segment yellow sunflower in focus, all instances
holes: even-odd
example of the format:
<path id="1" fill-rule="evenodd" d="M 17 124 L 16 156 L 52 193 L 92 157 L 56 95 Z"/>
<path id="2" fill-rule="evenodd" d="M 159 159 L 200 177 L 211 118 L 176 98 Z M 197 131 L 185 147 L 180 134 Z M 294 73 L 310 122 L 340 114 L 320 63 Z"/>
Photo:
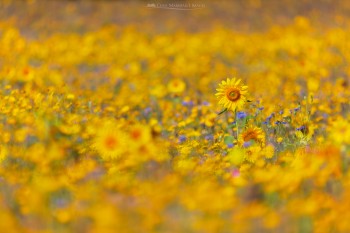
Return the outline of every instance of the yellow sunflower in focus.
<path id="1" fill-rule="evenodd" d="M 255 127 L 250 127 L 245 130 L 245 131 L 241 133 L 238 139 L 238 141 L 239 145 L 244 146 L 252 141 L 256 143 L 260 144 L 261 148 L 265 146 L 266 137 L 265 139 L 265 134 L 261 128 Z"/>
<path id="2" fill-rule="evenodd" d="M 92 146 L 104 160 L 112 160 L 118 158 L 124 153 L 126 152 L 126 148 L 128 148 L 128 139 L 127 135 L 118 128 L 117 127 L 110 124 L 107 124 L 98 131 L 95 138 L 94 142 Z"/>
<path id="3" fill-rule="evenodd" d="M 216 88 L 217 92 L 215 95 L 219 100 L 219 104 L 221 105 L 228 110 L 230 110 L 234 111 L 238 108 L 239 109 L 243 107 L 243 106 L 247 100 L 248 86 L 246 86 L 242 84 L 240 79 L 236 79 L 236 78 L 231 79 L 227 78 L 229 79 L 223 81 L 219 84 L 219 88 Z"/>

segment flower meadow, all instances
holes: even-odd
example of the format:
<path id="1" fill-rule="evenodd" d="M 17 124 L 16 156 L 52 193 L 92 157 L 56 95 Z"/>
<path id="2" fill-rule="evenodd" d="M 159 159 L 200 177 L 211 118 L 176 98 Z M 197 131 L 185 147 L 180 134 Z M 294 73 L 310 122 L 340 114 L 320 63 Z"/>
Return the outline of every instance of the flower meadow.
<path id="1" fill-rule="evenodd" d="M 0 11 L 25 12 L 29 14 L 0 18 L 0 232 L 107 232 L 303 232 L 350 232 L 350 87 L 350 21 L 340 17 L 340 25 L 322 26 L 310 17 L 294 15 L 284 26 L 273 22 L 262 29 L 240 30 L 217 24 L 204 30 L 139 30 L 140 22 L 112 23 L 107 20 L 98 26 L 82 28 L 81 25 L 89 24 L 89 16 L 72 18 L 73 25 L 44 13 L 41 17 L 36 13 L 47 11 L 38 1 L 19 2 L 3 1 Z M 67 15 L 78 15 L 79 2 L 63 1 L 54 16 L 64 9 Z M 147 9 L 140 3 L 138 11 L 145 12 L 147 18 L 155 17 L 157 9 Z M 204 9 L 195 11 L 200 15 L 213 10 L 210 4 Z"/>

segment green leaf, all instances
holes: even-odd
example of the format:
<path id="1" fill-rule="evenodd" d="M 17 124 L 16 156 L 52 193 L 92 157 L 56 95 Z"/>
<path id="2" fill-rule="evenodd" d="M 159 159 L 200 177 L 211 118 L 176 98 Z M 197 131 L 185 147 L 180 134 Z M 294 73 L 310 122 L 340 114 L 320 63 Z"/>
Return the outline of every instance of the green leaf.
<path id="1" fill-rule="evenodd" d="M 233 144 L 233 143 L 235 139 L 233 136 L 225 136 L 224 141 L 224 142 L 226 145 Z"/>

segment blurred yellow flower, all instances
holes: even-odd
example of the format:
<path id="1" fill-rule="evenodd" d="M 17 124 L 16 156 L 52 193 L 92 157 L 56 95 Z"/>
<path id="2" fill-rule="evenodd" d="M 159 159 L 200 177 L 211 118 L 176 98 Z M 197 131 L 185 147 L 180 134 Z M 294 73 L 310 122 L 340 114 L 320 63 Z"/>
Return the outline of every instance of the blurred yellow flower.
<path id="1" fill-rule="evenodd" d="M 132 126 L 128 133 L 129 134 L 128 138 L 130 139 L 130 143 L 128 144 L 134 149 L 139 150 L 143 150 L 147 149 L 145 147 L 149 145 L 151 142 L 152 136 L 151 132 L 151 128 L 148 126 L 146 126 L 140 125 L 139 124 L 137 125 Z"/>
<path id="2" fill-rule="evenodd" d="M 242 146 L 249 146 L 244 144 L 248 144 L 251 140 L 252 141 L 259 144 L 262 147 L 266 146 L 265 145 L 265 135 L 264 131 L 260 128 L 256 127 L 250 127 L 241 133 L 238 139 L 238 143 Z"/>
<path id="3" fill-rule="evenodd" d="M 158 98 L 161 98 L 165 96 L 167 92 L 166 87 L 160 84 L 159 84 L 155 86 L 150 89 L 150 94 Z"/>
<path id="4" fill-rule="evenodd" d="M 226 157 L 226 160 L 236 166 L 238 166 L 242 164 L 244 160 L 245 154 L 244 150 L 240 148 L 236 147 L 230 149 Z"/>
<path id="5" fill-rule="evenodd" d="M 126 149 L 128 145 L 128 139 L 127 135 L 114 125 L 110 123 L 105 125 L 100 129 L 99 129 L 94 140 L 93 146 L 92 146 L 99 154 L 102 158 L 106 160 L 115 159 L 119 157 L 124 153 L 126 152 Z"/>
<path id="6" fill-rule="evenodd" d="M 174 79 L 170 81 L 167 86 L 170 93 L 179 94 L 185 91 L 186 87 L 186 86 L 185 82 L 179 79 Z"/>
<path id="7" fill-rule="evenodd" d="M 278 137 L 276 141 L 278 142 L 276 143 L 280 143 L 284 140 L 283 139 L 282 137 Z"/>
<path id="8" fill-rule="evenodd" d="M 267 145 L 263 150 L 264 155 L 266 159 L 271 159 L 274 155 L 274 150 L 275 150 L 273 146 L 274 145 Z"/>
<path id="9" fill-rule="evenodd" d="M 340 144 L 345 144 L 350 145 L 350 122 L 348 119 L 344 119 L 341 117 L 337 117 L 331 124 L 331 126 L 329 130 L 330 136 L 335 143 Z"/>
<path id="10" fill-rule="evenodd" d="M 1 162 L 6 158 L 7 154 L 7 148 L 4 146 L 0 146 L 0 162 Z"/>
<path id="11" fill-rule="evenodd" d="M 256 146 L 251 146 L 245 149 L 245 159 L 250 162 L 253 163 L 254 163 L 258 160 L 261 155 L 261 149 L 260 147 L 255 145 Z"/>

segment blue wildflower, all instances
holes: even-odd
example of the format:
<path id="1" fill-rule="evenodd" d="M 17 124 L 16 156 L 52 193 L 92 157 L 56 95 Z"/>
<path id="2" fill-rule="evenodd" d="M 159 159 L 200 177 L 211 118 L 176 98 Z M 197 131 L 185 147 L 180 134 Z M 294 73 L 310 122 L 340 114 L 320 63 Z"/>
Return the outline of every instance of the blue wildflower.
<path id="1" fill-rule="evenodd" d="M 251 141 L 247 141 L 249 142 L 244 142 L 243 147 L 246 148 L 250 146 L 252 144 Z"/>
<path id="2" fill-rule="evenodd" d="M 295 129 L 299 131 L 305 130 L 305 126 L 302 126 L 297 128 Z"/>
<path id="3" fill-rule="evenodd" d="M 186 136 L 184 135 L 180 135 L 179 138 L 179 142 L 181 143 L 185 141 L 186 140 Z"/>
<path id="4" fill-rule="evenodd" d="M 300 110 L 300 107 L 296 107 L 298 108 L 294 108 L 295 113 L 296 112 Z"/>
<path id="5" fill-rule="evenodd" d="M 202 104 L 204 106 L 209 106 L 211 104 L 207 101 L 203 101 Z"/>
<path id="6" fill-rule="evenodd" d="M 270 121 L 272 118 L 273 117 L 276 115 L 273 113 L 268 117 L 267 116 L 266 121 Z"/>
<path id="7" fill-rule="evenodd" d="M 194 105 L 193 101 L 182 101 L 182 105 L 188 107 L 192 107 Z"/>
<path id="8" fill-rule="evenodd" d="M 152 110 L 151 107 L 148 107 L 143 110 L 143 111 L 145 115 L 149 115 L 147 114 L 151 113 Z"/>
<path id="9" fill-rule="evenodd" d="M 244 112 L 238 112 L 237 114 L 237 118 L 239 119 L 243 119 L 248 116 L 247 115 L 245 112 Z"/>

